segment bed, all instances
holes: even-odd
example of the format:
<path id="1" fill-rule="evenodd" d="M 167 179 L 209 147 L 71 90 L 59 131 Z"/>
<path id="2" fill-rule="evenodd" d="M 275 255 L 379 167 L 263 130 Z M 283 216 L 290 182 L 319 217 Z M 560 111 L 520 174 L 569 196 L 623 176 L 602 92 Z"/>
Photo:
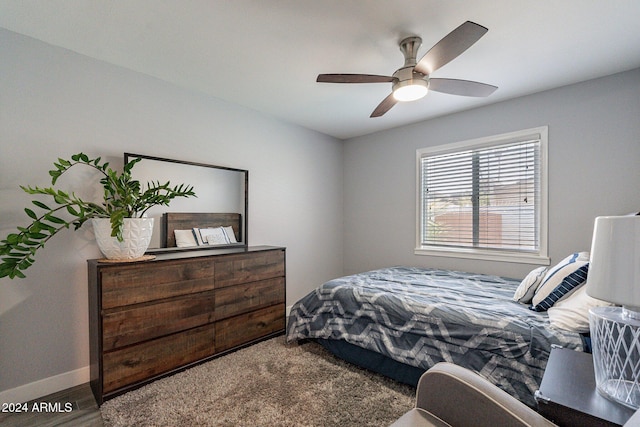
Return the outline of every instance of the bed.
<path id="1" fill-rule="evenodd" d="M 397 266 L 356 274 L 332 280 L 317 288 L 292 306 L 287 327 L 287 342 L 316 340 L 335 354 L 349 361 L 406 383 L 415 385 L 420 375 L 437 362 L 448 361 L 471 369 L 528 405 L 535 406 L 534 393 L 539 387 L 551 348 L 555 345 L 584 352 L 587 344 L 582 333 L 551 327 L 547 311 L 533 311 L 531 305 L 514 302 L 514 295 L 523 285 L 524 281 L 495 276 L 426 268 Z M 534 283 L 527 286 L 539 287 L 549 271 L 540 269 Z"/>

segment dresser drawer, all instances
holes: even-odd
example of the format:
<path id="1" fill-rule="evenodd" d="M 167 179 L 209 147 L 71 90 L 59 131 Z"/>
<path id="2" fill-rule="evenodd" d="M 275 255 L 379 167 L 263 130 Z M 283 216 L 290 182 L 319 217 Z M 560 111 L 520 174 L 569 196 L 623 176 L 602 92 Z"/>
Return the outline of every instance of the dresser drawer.
<path id="1" fill-rule="evenodd" d="M 216 351 L 223 351 L 249 342 L 273 333 L 283 331 L 285 327 L 285 304 L 284 303 L 241 315 L 229 318 L 216 322 Z"/>
<path id="2" fill-rule="evenodd" d="M 214 321 L 214 311 L 215 301 L 214 290 L 208 292 L 164 300 L 160 302 L 130 305 L 120 309 L 105 310 L 103 317 L 103 351 L 108 351 L 118 348 L 210 323 Z"/>
<path id="3" fill-rule="evenodd" d="M 215 316 L 216 320 L 220 320 L 224 318 L 237 315 L 257 309 L 285 302 L 285 290 L 284 277 L 277 277 L 277 278 L 226 287 L 216 290 L 215 307 Z"/>
<path id="4" fill-rule="evenodd" d="M 165 298 L 210 290 L 214 288 L 214 262 L 210 259 L 196 259 L 196 260 L 161 262 L 148 262 L 148 268 L 142 268 L 138 263 L 126 266 L 109 267 L 101 269 L 102 297 L 102 305 L 103 309 L 145 302 Z"/>
<path id="5" fill-rule="evenodd" d="M 286 275 L 285 274 L 285 255 L 283 250 L 276 250 L 250 254 L 234 255 L 225 257 L 216 261 L 215 272 L 216 287 L 230 286 L 237 284 L 262 280 Z"/>
<path id="6" fill-rule="evenodd" d="M 179 367 L 199 360 L 215 353 L 214 325 L 210 324 L 202 327 L 118 350 L 103 355 L 103 393 L 109 393 L 131 384 L 168 372 Z"/>

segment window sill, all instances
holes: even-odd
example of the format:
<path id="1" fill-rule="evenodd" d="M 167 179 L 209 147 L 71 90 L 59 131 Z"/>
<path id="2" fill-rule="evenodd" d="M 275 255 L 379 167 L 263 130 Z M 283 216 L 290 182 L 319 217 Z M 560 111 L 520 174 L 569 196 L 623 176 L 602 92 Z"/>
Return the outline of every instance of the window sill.
<path id="1" fill-rule="evenodd" d="M 414 255 L 434 256 L 469 259 L 473 259 L 493 261 L 530 264 L 543 265 L 550 265 L 550 258 L 539 254 L 529 254 L 510 252 L 500 252 L 475 249 L 453 248 L 418 247 L 414 251 Z"/>

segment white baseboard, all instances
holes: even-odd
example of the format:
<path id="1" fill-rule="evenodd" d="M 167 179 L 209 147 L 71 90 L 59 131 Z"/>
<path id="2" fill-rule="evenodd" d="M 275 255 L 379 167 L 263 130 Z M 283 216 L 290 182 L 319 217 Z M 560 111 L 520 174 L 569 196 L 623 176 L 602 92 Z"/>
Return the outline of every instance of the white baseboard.
<path id="1" fill-rule="evenodd" d="M 22 403 L 37 399 L 75 386 L 89 382 L 90 378 L 90 368 L 87 366 L 82 368 L 39 380 L 28 384 L 4 391 L 0 392 L 0 403 Z"/>
<path id="2" fill-rule="evenodd" d="M 288 318 L 290 314 L 290 312 L 292 308 L 292 306 L 287 306 L 286 309 L 286 317 Z"/>

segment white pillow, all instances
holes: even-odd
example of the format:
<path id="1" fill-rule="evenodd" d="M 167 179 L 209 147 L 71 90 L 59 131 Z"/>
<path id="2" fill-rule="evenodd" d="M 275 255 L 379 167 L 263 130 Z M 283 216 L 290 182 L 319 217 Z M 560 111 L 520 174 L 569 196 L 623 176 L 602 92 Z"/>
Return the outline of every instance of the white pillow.
<path id="1" fill-rule="evenodd" d="M 563 298 L 568 297 L 575 289 L 586 281 L 589 263 L 589 252 L 579 252 L 568 256 L 555 266 L 547 271 L 541 283 L 535 293 L 532 299 L 533 310 L 540 311 L 544 311 Z"/>
<path id="2" fill-rule="evenodd" d="M 230 243 L 237 243 L 237 240 L 232 226 L 227 226 L 222 228 L 227 238 L 229 244 Z"/>
<path id="3" fill-rule="evenodd" d="M 176 247 L 190 247 L 199 246 L 194 235 L 193 230 L 174 230 L 174 234 L 176 242 Z"/>
<path id="4" fill-rule="evenodd" d="M 530 271 L 520 284 L 514 293 L 513 300 L 525 304 L 531 303 L 531 301 L 537 288 L 543 280 L 547 267 L 542 266 Z"/>
<path id="5" fill-rule="evenodd" d="M 548 314 L 551 325 L 553 328 L 572 331 L 580 333 L 585 333 L 589 332 L 589 309 L 593 307 L 604 306 L 610 306 L 610 303 L 590 297 L 586 292 L 586 286 L 580 286 L 572 295 L 558 302 L 548 309 Z"/>
<path id="6" fill-rule="evenodd" d="M 229 242 L 225 233 L 221 226 L 220 227 L 212 228 L 200 229 L 200 233 L 202 241 L 210 245 L 221 245 L 228 244 Z"/>

